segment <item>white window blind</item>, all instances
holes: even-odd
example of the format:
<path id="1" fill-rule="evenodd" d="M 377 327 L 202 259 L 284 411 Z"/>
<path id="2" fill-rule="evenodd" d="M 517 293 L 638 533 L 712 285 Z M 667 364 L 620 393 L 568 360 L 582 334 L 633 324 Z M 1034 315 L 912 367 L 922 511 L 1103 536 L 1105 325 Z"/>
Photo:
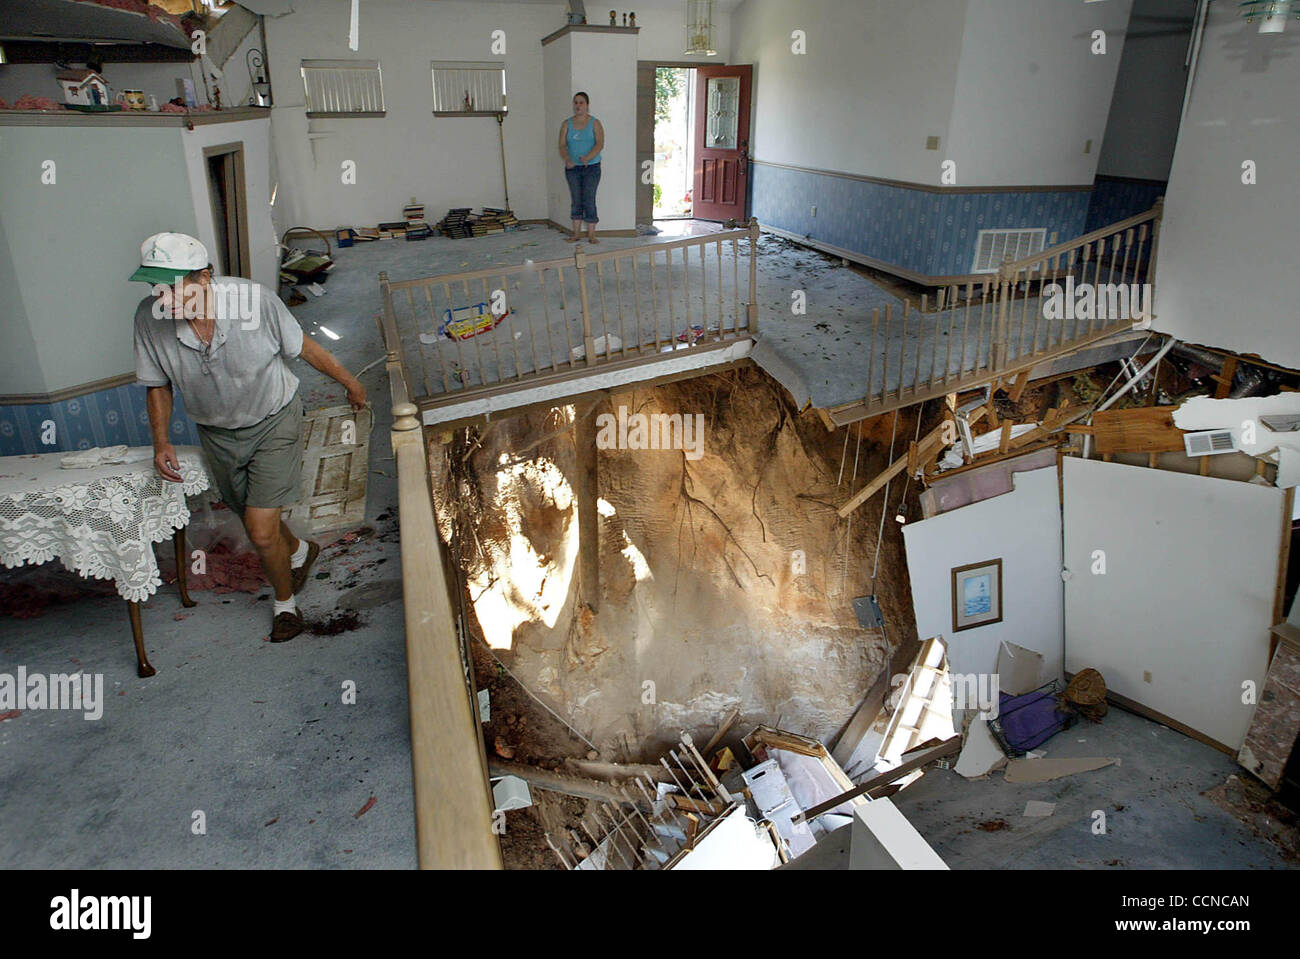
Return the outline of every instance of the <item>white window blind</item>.
<path id="1" fill-rule="evenodd" d="M 507 112 L 505 67 L 499 62 L 454 62 L 432 62 L 434 113 L 444 115 L 471 113 L 483 113 L 502 114 Z"/>
<path id="2" fill-rule="evenodd" d="M 383 116 L 385 112 L 380 65 L 378 60 L 303 60 L 301 64 L 308 117 L 334 117 Z"/>

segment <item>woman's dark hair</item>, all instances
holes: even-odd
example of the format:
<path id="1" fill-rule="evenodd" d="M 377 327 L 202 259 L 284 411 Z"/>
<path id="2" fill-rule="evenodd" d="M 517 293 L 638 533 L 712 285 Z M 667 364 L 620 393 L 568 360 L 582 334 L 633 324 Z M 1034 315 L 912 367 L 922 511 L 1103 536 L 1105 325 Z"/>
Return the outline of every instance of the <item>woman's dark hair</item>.
<path id="1" fill-rule="evenodd" d="M 574 96 L 574 99 L 581 97 L 590 105 L 590 99 L 587 93 L 582 91 L 578 91 Z"/>

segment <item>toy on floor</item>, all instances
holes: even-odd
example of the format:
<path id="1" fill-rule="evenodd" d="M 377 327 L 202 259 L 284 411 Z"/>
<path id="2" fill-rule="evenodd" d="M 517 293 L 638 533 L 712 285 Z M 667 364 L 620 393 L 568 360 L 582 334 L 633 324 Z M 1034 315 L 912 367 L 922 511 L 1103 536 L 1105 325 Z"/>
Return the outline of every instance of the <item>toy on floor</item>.
<path id="1" fill-rule="evenodd" d="M 482 302 L 472 306 L 443 310 L 444 321 L 438 328 L 438 335 L 459 340 L 464 340 L 477 336 L 495 329 L 512 311 L 508 309 L 498 316 L 489 311 L 487 304 Z"/>

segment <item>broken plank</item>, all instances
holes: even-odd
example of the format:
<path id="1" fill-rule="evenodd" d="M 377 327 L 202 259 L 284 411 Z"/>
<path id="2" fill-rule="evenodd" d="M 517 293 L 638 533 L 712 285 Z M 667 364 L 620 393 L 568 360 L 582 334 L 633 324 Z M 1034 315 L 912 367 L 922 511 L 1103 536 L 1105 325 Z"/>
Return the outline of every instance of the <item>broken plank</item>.
<path id="1" fill-rule="evenodd" d="M 1007 393 L 1009 399 L 1013 402 L 1019 402 L 1024 391 L 1029 381 L 1030 369 L 1026 368 L 1018 374 Z"/>
<path id="2" fill-rule="evenodd" d="M 1001 429 L 1001 435 L 998 450 L 999 453 L 1005 453 L 1010 449 L 1010 445 L 1012 438 L 1012 431 L 1014 424 L 1010 419 L 1003 422 Z"/>
<path id="3" fill-rule="evenodd" d="M 1096 449 L 1100 453 L 1152 453 L 1185 451 L 1184 431 L 1175 426 L 1173 419 L 1174 406 L 1162 406 L 1100 411 L 1093 415 L 1092 426 Z"/>
<path id="4" fill-rule="evenodd" d="M 903 456 L 896 460 L 865 486 L 837 511 L 840 518 L 845 518 L 859 506 L 884 487 L 890 480 L 904 471 L 908 463 L 908 456 Z M 931 451 L 947 445 L 943 441 L 945 430 L 945 424 L 941 424 L 922 439 L 918 446 L 918 458 L 927 457 Z M 971 412 L 968 419 L 971 424 L 978 422 L 987 412 L 987 406 L 982 406 Z"/>

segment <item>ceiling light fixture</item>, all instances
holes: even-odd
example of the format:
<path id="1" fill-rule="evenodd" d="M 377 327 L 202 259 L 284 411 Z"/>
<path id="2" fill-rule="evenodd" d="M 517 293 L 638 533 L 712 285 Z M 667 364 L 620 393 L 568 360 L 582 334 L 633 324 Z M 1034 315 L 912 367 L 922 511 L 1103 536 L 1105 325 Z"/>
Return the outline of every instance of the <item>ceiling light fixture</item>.
<path id="1" fill-rule="evenodd" d="M 714 0 L 686 0 L 686 44 L 685 55 L 715 56 L 713 14 Z"/>
<path id="2" fill-rule="evenodd" d="M 1240 4 L 1241 12 L 1247 23 L 1253 23 L 1258 17 L 1260 21 L 1259 34 L 1275 34 L 1284 32 L 1287 17 L 1293 15 L 1300 21 L 1300 3 L 1295 0 L 1244 0 Z"/>

